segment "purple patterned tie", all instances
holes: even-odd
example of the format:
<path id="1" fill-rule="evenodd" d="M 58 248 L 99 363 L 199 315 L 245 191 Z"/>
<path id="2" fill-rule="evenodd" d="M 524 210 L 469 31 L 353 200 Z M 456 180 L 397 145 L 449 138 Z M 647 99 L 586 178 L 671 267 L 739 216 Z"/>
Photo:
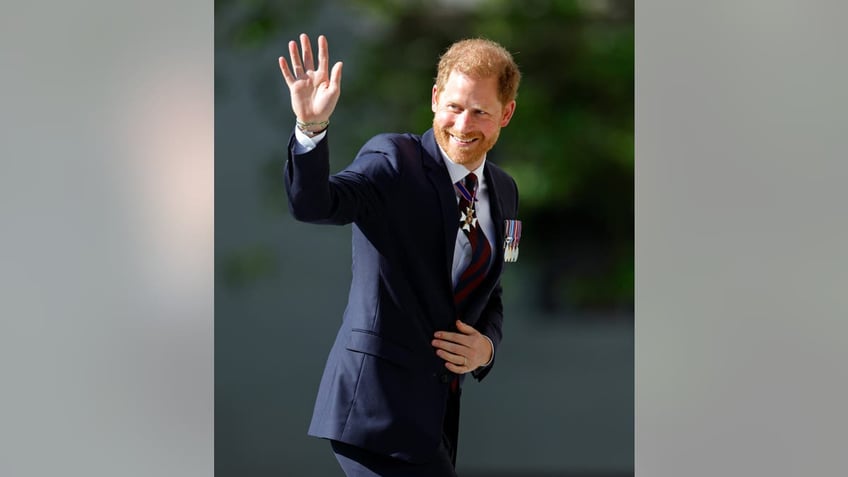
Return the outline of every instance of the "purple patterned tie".
<path id="1" fill-rule="evenodd" d="M 461 316 L 468 300 L 474 290 L 484 279 L 488 270 L 488 266 L 492 253 L 491 246 L 477 220 L 475 203 L 478 182 L 475 173 L 468 173 L 463 184 L 461 180 L 455 185 L 460 194 L 459 209 L 461 218 L 460 227 L 468 238 L 471 246 L 471 261 L 461 275 L 454 289 L 454 298 L 457 309 Z"/>

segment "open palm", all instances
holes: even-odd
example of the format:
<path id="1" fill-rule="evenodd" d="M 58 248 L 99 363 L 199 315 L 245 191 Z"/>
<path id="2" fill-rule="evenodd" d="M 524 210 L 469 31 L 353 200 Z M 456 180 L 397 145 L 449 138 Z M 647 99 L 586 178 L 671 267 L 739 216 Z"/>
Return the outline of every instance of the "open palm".
<path id="1" fill-rule="evenodd" d="M 301 57 L 296 41 L 290 41 L 288 45 L 292 65 L 291 70 L 283 56 L 279 58 L 279 65 L 284 79 L 290 91 L 292 108 L 299 122 L 307 123 L 318 123 L 324 121 L 328 121 L 338 101 L 340 94 L 342 63 L 338 62 L 332 67 L 332 72 L 328 72 L 329 66 L 328 44 L 325 35 L 318 36 L 318 66 L 316 70 L 310 39 L 306 34 L 300 34 L 300 41 L 303 52 Z"/>

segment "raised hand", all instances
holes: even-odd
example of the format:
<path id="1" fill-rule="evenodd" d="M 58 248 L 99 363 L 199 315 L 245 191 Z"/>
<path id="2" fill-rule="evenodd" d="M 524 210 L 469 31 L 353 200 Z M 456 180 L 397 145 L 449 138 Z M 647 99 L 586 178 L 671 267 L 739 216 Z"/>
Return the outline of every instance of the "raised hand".
<path id="1" fill-rule="evenodd" d="M 305 34 L 301 34 L 299 38 L 303 52 L 301 57 L 296 41 L 290 41 L 288 45 L 292 65 L 291 70 L 283 57 L 279 57 L 279 65 L 284 79 L 290 91 L 292 108 L 299 122 L 309 124 L 316 124 L 328 121 L 338 101 L 340 94 L 342 67 L 342 62 L 338 62 L 332 67 L 332 73 L 328 73 L 329 63 L 328 44 L 325 35 L 318 36 L 318 68 L 315 68 L 310 38 Z"/>

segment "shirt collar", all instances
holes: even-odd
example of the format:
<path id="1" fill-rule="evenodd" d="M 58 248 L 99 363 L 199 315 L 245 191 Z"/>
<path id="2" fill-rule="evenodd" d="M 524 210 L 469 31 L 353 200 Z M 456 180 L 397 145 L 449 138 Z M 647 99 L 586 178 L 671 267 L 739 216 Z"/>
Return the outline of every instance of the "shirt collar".
<path id="1" fill-rule="evenodd" d="M 478 183 L 483 180 L 483 171 L 486 161 L 485 157 L 479 167 L 472 171 L 469 171 L 464 165 L 457 164 L 450 160 L 444 150 L 439 146 L 438 146 L 452 181 L 455 184 L 464 178 L 470 172 L 474 172 L 478 179 Z"/>

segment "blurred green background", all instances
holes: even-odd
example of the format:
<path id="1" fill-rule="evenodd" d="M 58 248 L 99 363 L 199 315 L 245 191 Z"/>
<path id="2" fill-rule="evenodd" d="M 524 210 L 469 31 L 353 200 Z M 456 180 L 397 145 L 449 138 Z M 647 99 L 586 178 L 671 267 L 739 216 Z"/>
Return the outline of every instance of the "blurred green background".
<path id="1" fill-rule="evenodd" d="M 521 194 L 520 217 L 524 224 L 520 261 L 507 267 L 503 279 L 506 311 L 505 339 L 495 371 L 482 385 L 471 384 L 464 396 L 459 470 L 461 475 L 632 475 L 633 461 L 633 77 L 633 2 L 609 0 L 563 1 L 309 1 L 219 0 L 215 2 L 216 292 L 216 475 L 339 475 L 327 444 L 305 436 L 320 373 L 344 307 L 350 275 L 350 228 L 298 224 L 288 214 L 281 173 L 294 120 L 275 58 L 287 55 L 286 43 L 302 32 L 329 37 L 331 61 L 345 61 L 341 99 L 332 120 L 332 171 L 345 167 L 368 138 L 386 131 L 422 133 L 431 126 L 430 94 L 439 54 L 461 37 L 484 36 L 499 42 L 512 52 L 523 73 L 516 115 L 489 156 L 516 178 Z"/>

